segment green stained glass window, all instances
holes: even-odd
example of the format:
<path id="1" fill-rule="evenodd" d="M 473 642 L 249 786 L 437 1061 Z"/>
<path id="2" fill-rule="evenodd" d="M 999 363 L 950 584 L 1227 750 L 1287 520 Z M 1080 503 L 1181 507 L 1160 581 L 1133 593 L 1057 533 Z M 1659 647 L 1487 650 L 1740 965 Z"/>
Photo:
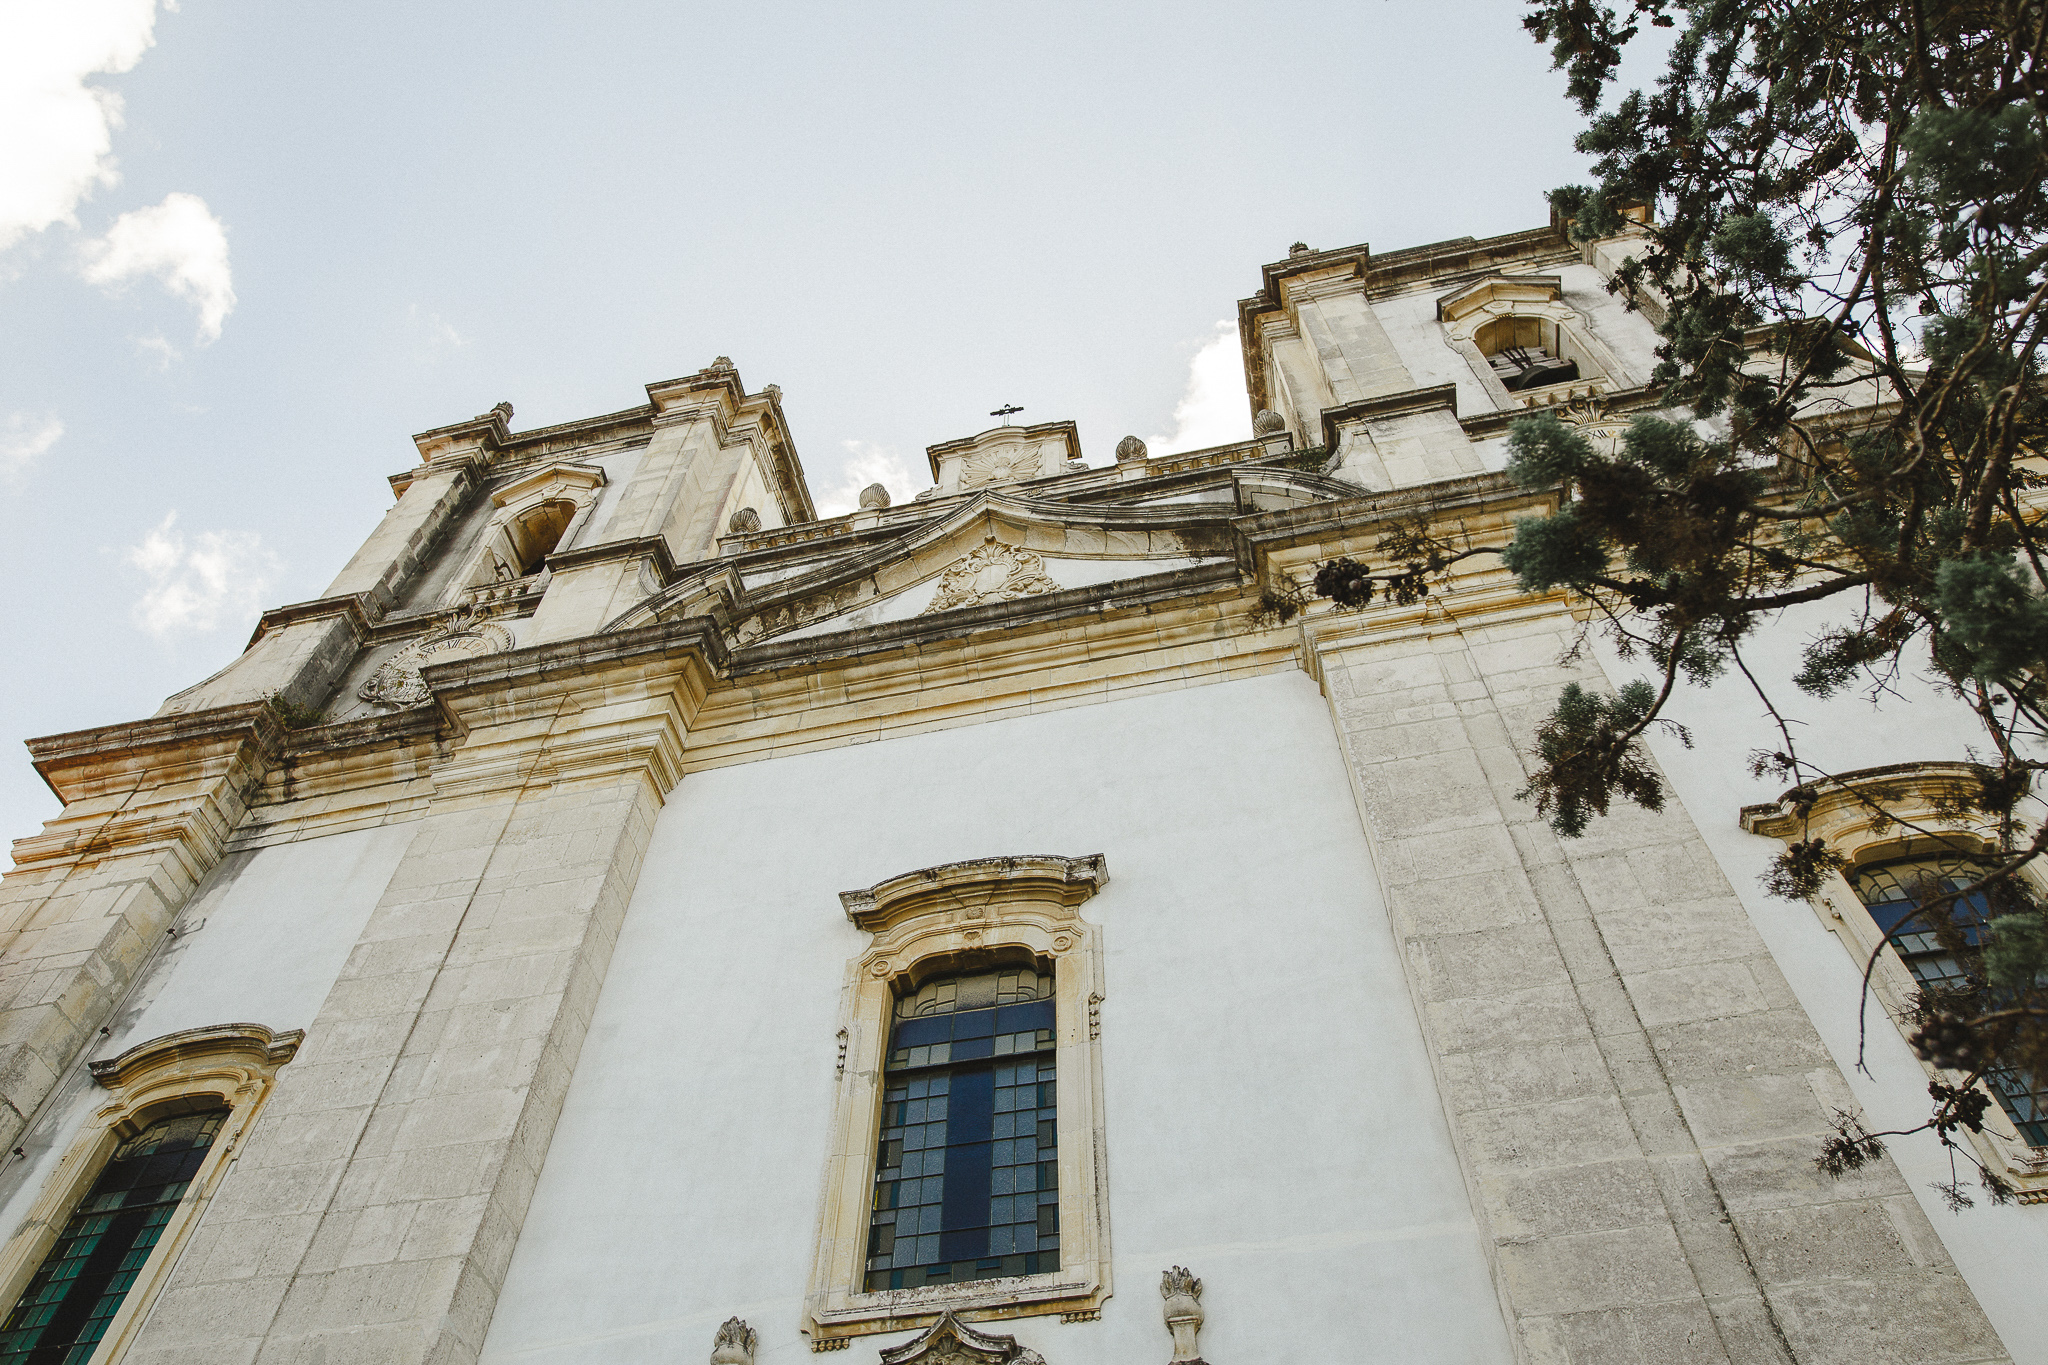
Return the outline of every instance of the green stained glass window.
<path id="1" fill-rule="evenodd" d="M 1924 897 L 1963 889 L 1981 878 L 1985 865 L 1960 856 L 1891 861 L 1858 869 L 1851 879 L 1860 898 L 1914 977 L 1923 986 L 1952 990 L 1966 989 L 1970 983 L 1964 969 L 1938 939 L 1926 917 L 1911 917 Z M 2041 1081 L 2010 1066 L 1993 1066 L 1983 1078 L 2025 1141 L 2034 1146 L 2048 1146 L 2048 1089 Z M 1982 892 L 1953 901 L 1951 913 L 1965 944 L 1975 948 L 1991 908 Z"/>
<path id="2" fill-rule="evenodd" d="M 865 1284 L 871 1291 L 1049 1272 L 1059 1269 L 1056 1085 L 1053 978 L 1028 967 L 936 979 L 898 1002 L 889 1042 Z"/>
<path id="3" fill-rule="evenodd" d="M 180 1201 L 229 1111 L 223 1108 L 183 1114 L 157 1121 L 121 1144 L 76 1208 L 0 1329 L 0 1365 L 81 1365 L 89 1359 Z"/>

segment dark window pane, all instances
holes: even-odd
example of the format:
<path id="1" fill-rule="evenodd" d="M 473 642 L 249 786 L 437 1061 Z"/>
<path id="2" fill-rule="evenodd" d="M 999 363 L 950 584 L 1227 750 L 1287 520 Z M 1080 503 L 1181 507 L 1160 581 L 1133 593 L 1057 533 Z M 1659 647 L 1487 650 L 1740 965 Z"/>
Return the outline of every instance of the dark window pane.
<path id="1" fill-rule="evenodd" d="M 879 1166 L 865 1289 L 903 1288 L 1057 1269 L 1057 1256 L 1040 1227 L 1039 1194 L 1057 1137 L 1049 1102 L 1054 1085 L 1052 978 L 1025 968 L 931 981 L 896 1005 L 889 1066 L 910 1074 L 886 1087 L 881 1156 L 893 1164 Z"/>
<path id="2" fill-rule="evenodd" d="M 67 1222 L 53 1247 L 0 1327 L 0 1365 L 61 1365 L 86 1359 L 100 1339 L 197 1170 L 228 1110 L 220 1109 L 181 1115 L 155 1123 L 120 1146 Z"/>

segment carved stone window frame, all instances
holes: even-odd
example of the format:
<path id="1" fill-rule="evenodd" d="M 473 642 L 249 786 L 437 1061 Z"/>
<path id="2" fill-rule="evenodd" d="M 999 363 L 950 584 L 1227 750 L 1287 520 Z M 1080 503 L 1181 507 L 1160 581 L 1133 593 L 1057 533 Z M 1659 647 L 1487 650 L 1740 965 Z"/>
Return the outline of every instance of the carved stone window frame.
<path id="1" fill-rule="evenodd" d="M 587 522 L 608 477 L 600 466 L 557 462 L 531 472 L 489 493 L 495 509 L 470 558 L 455 579 L 455 598 L 504 596 L 509 590 L 509 582 L 544 586 L 549 574 L 544 568 L 526 578 L 501 582 L 495 580 L 489 566 L 493 554 L 505 551 L 513 524 L 549 503 L 569 502 L 574 508 L 555 543 L 555 550 L 570 549 Z"/>
<path id="2" fill-rule="evenodd" d="M 978 1319 L 1095 1313 L 1112 1291 L 1098 1012 L 1103 997 L 1100 928 L 1082 918 L 1078 908 L 1108 881 L 1105 860 L 1096 856 L 1027 855 L 969 860 L 911 872 L 840 896 L 849 920 L 874 936 L 867 950 L 848 964 L 839 1020 L 840 1061 L 819 1221 L 803 1324 L 814 1350 L 836 1349 L 855 1336 L 927 1327 L 947 1313 L 973 1311 Z M 1052 1273 L 872 1292 L 863 1289 L 875 1173 L 884 1063 L 896 997 L 908 985 L 937 973 L 1016 959 L 1022 951 L 1054 969 L 1061 1268 Z"/>
<path id="3" fill-rule="evenodd" d="M 63 1227 L 119 1145 L 157 1120 L 204 1106 L 225 1105 L 230 1112 L 91 1357 L 88 1365 L 113 1365 L 130 1345 L 274 1084 L 278 1068 L 290 1061 L 304 1035 L 300 1029 L 277 1033 L 261 1025 L 237 1023 L 182 1030 L 143 1042 L 110 1059 L 90 1063 L 91 1075 L 112 1097 L 93 1113 L 52 1171 L 27 1216 L 0 1250 L 0 1315 L 11 1311 L 56 1241 Z"/>
<path id="4" fill-rule="evenodd" d="M 1594 337 L 1587 318 L 1563 299 L 1560 280 L 1555 276 L 1496 275 L 1468 284 L 1438 299 L 1437 314 L 1447 344 L 1462 356 L 1499 410 L 1540 407 L 1630 387 L 1633 381 L 1615 354 Z M 1477 345 L 1480 329 L 1508 317 L 1526 317 L 1548 321 L 1575 353 L 1600 372 L 1572 380 L 1511 393 L 1494 374 L 1490 362 Z"/>
<path id="5" fill-rule="evenodd" d="M 1809 902 L 1819 920 L 1842 944 L 1859 969 L 1883 945 L 1871 978 L 1873 994 L 1896 1022 L 1919 985 L 1864 905 L 1849 878 L 1861 868 L 1894 860 L 1945 855 L 1976 857 L 1996 852 L 1996 836 L 1991 821 L 1967 818 L 1965 800 L 1977 790 L 1979 770 L 1968 763 L 1934 762 L 1891 765 L 1843 773 L 1828 782 L 1788 790 L 1778 801 L 1744 807 L 1740 821 L 1747 831 L 1788 842 L 1815 837 L 1848 861 L 1843 871 L 1828 873 L 1821 890 Z M 2024 1204 L 2048 1203 L 2048 1149 L 2028 1145 L 1989 1089 L 1978 1083 L 1989 1100 L 1982 1133 L 1966 1134 L 1986 1168 L 2003 1175 Z M 2048 895 L 2048 884 L 2032 865 L 2019 873 L 2037 893 Z M 1955 1085 L 1963 1075 L 1920 1062 L 1928 1076 Z"/>

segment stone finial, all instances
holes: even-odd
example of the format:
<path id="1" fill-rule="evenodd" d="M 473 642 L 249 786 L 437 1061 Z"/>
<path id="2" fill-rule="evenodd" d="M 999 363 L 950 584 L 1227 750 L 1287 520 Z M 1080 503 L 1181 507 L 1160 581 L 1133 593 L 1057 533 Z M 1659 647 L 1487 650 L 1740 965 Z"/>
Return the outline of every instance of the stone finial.
<path id="1" fill-rule="evenodd" d="M 744 1320 L 732 1316 L 718 1328 L 710 1357 L 710 1365 L 753 1365 L 757 1343 L 757 1334 Z"/>
<path id="2" fill-rule="evenodd" d="M 1290 245 L 1289 252 L 1290 258 L 1306 254 L 1311 254 L 1311 248 L 1304 242 L 1298 241 Z"/>
<path id="3" fill-rule="evenodd" d="M 711 365 L 706 368 L 711 371 L 728 372 L 736 369 L 732 360 L 725 355 L 715 357 Z"/>
<path id="4" fill-rule="evenodd" d="M 759 530 L 762 524 L 759 512 L 751 507 L 744 507 L 735 511 L 729 521 L 729 532 L 736 534 L 752 533 Z"/>
<path id="5" fill-rule="evenodd" d="M 863 510 L 878 510 L 885 509 L 891 505 L 891 497 L 885 486 L 878 482 L 865 487 L 859 496 L 859 507 Z"/>
<path id="6" fill-rule="evenodd" d="M 514 414 L 513 405 L 508 401 L 500 401 L 491 408 L 491 413 L 500 415 L 508 425 Z"/>
<path id="7" fill-rule="evenodd" d="M 782 391 L 779 385 L 771 383 L 765 386 L 762 392 L 771 402 L 779 402 L 782 396 Z"/>
<path id="8" fill-rule="evenodd" d="M 1255 435 L 1263 437 L 1284 433 L 1286 429 L 1286 422 L 1282 415 L 1270 409 L 1260 409 L 1253 419 L 1252 428 Z"/>
<path id="9" fill-rule="evenodd" d="M 1115 449 L 1116 460 L 1120 463 L 1145 461 L 1148 457 L 1146 442 L 1133 435 L 1129 435 L 1120 440 Z"/>
<path id="10" fill-rule="evenodd" d="M 1199 1302 L 1203 1283 L 1184 1267 L 1175 1266 L 1163 1273 L 1161 1289 L 1165 1322 L 1173 1341 L 1173 1354 L 1170 1365 L 1183 1365 L 1201 1360 L 1196 1337 L 1205 1317 Z"/>

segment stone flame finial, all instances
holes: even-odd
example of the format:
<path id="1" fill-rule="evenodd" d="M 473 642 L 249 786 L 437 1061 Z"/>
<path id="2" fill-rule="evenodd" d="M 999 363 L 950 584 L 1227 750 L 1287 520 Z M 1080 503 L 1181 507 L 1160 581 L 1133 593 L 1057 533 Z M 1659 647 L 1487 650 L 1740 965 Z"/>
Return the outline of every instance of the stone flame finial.
<path id="1" fill-rule="evenodd" d="M 891 497 L 885 486 L 880 483 L 874 483 L 864 488 L 859 496 L 859 507 L 863 510 L 878 510 L 885 509 L 891 505 Z"/>
<path id="2" fill-rule="evenodd" d="M 753 1365 L 758 1335 L 745 1321 L 737 1317 L 731 1317 L 717 1329 L 709 1365 Z"/>
<path id="3" fill-rule="evenodd" d="M 1264 437 L 1281 433 L 1286 430 L 1286 421 L 1282 415 L 1272 409 L 1260 409 L 1253 419 L 1252 428 L 1255 435 Z"/>
<path id="4" fill-rule="evenodd" d="M 1115 449 L 1116 459 L 1120 462 L 1139 462 L 1148 459 L 1148 449 L 1146 443 L 1134 435 L 1128 435 L 1120 440 Z"/>
<path id="5" fill-rule="evenodd" d="M 1163 1273 L 1161 1286 L 1165 1323 L 1172 1336 L 1174 1352 L 1169 1365 L 1202 1365 L 1196 1338 L 1205 1316 L 1199 1302 L 1203 1283 L 1184 1267 L 1175 1266 Z"/>

